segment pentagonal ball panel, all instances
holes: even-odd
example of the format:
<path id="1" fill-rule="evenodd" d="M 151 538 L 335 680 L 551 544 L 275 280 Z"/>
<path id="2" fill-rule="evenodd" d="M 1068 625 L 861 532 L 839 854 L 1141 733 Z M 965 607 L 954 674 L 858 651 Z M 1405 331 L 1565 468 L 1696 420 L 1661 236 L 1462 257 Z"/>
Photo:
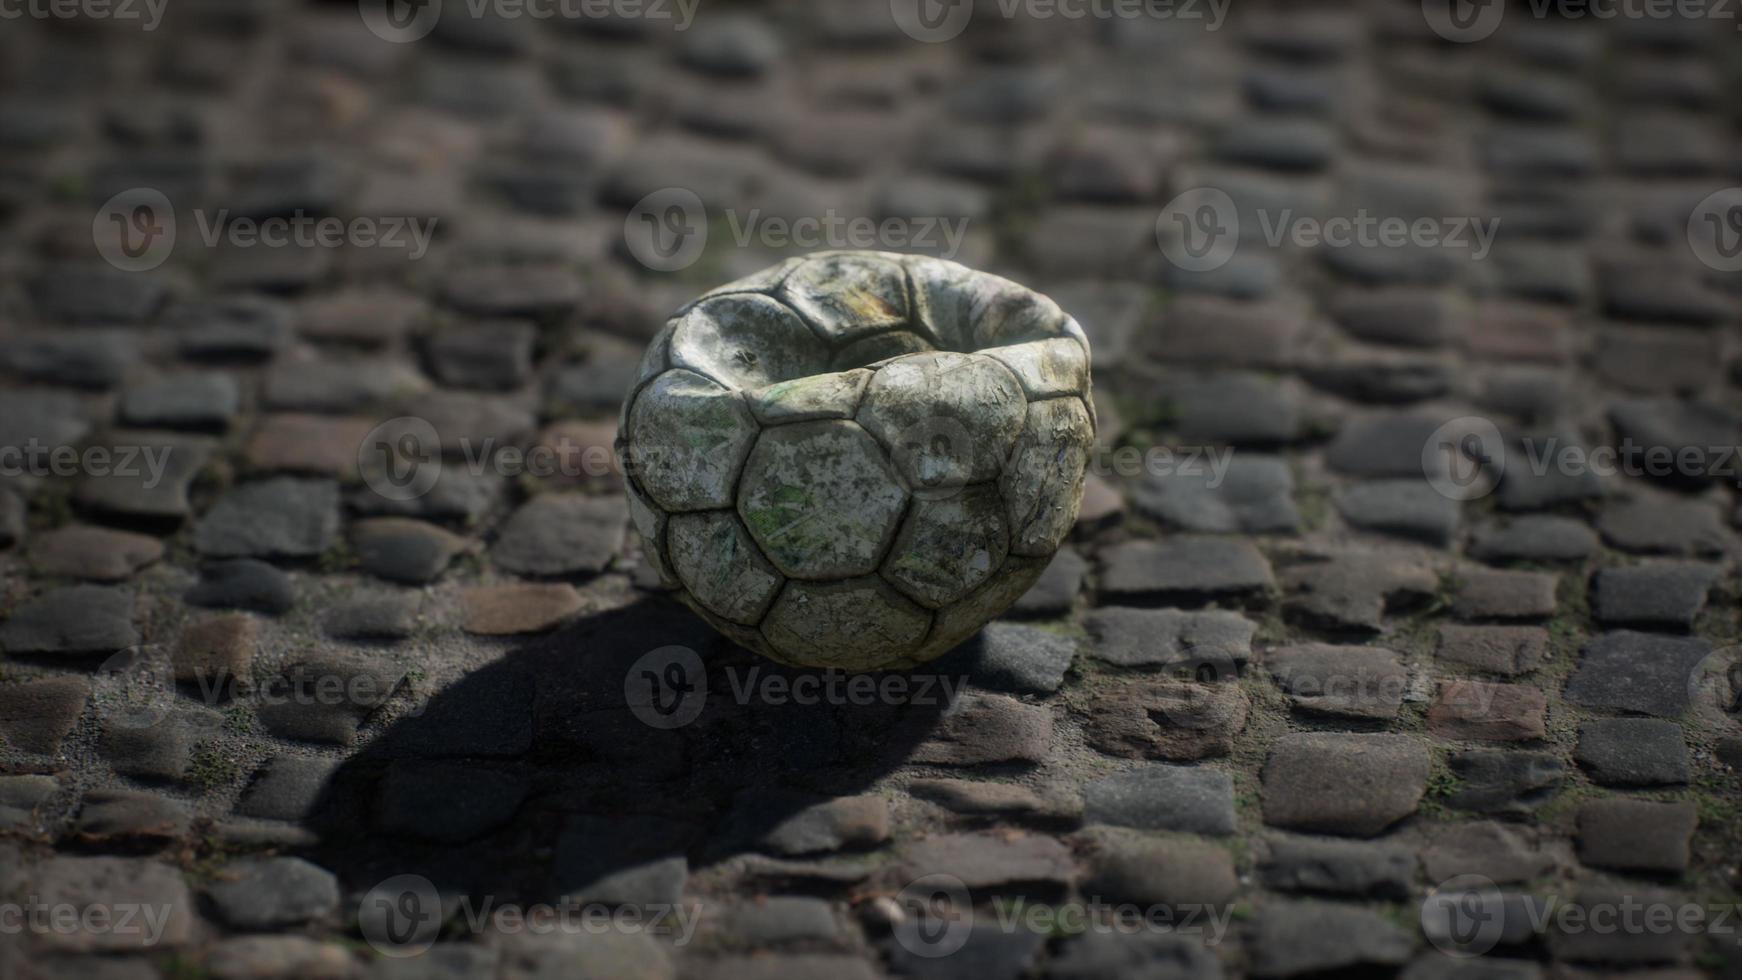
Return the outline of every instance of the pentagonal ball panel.
<path id="1" fill-rule="evenodd" d="M 931 352 L 901 357 L 880 367 L 869 384 L 856 418 L 890 448 L 898 470 L 915 490 L 957 487 L 996 478 L 1022 426 L 1027 403 L 1017 378 L 1001 362 L 982 354 Z"/>
<path id="2" fill-rule="evenodd" d="M 627 446 L 628 462 L 636 479 L 654 501 L 667 512 L 731 507 L 733 492 L 745 457 L 759 430 L 741 394 L 690 371 L 675 369 L 662 374 L 637 395 L 630 413 Z"/>
<path id="3" fill-rule="evenodd" d="M 1088 386 L 1088 367 L 1086 349 L 1070 337 L 987 349 L 986 353 L 1006 366 L 1016 375 L 1029 399 L 1036 400 L 1065 395 L 1084 395 Z"/>
<path id="4" fill-rule="evenodd" d="M 882 579 L 873 576 L 842 581 L 788 583 L 760 628 L 775 657 L 786 662 L 803 665 L 828 665 L 850 670 L 869 670 L 905 665 L 925 638 L 930 627 L 931 614 L 897 593 Z"/>
<path id="5" fill-rule="evenodd" d="M 1034 402 L 1028 408 L 1026 426 L 999 484 L 1008 507 L 1012 535 L 1011 554 L 1047 557 L 1059 547 L 1075 522 L 1081 499 L 1083 479 L 1095 430 L 1083 402 L 1074 396 Z"/>
<path id="6" fill-rule="evenodd" d="M 916 328 L 937 338 L 940 348 L 957 351 L 973 350 L 971 309 L 980 274 L 955 262 L 924 256 L 911 256 L 903 259 L 910 281 Z"/>
<path id="7" fill-rule="evenodd" d="M 784 281 L 779 294 L 815 325 L 832 345 L 908 323 L 909 319 L 906 280 L 902 267 L 892 259 L 869 253 L 841 252 L 814 256 L 795 268 Z"/>
<path id="8" fill-rule="evenodd" d="M 758 420 L 766 426 L 828 418 L 851 418 L 856 410 L 871 372 L 866 370 L 853 370 L 812 376 L 777 383 L 749 393 L 751 408 Z"/>
<path id="9" fill-rule="evenodd" d="M 895 531 L 908 497 L 881 446 L 856 424 L 847 420 L 825 420 L 781 426 L 765 430 L 749 457 L 738 497 L 738 510 L 753 537 L 780 571 L 792 577 L 814 579 L 864 575 L 874 571 Z"/>
<path id="10" fill-rule="evenodd" d="M 976 350 L 1056 337 L 1063 333 L 1066 316 L 1052 299 L 1003 278 L 980 273 L 980 282 L 970 304 L 971 342 Z"/>
<path id="11" fill-rule="evenodd" d="M 688 593 L 708 610 L 728 620 L 747 625 L 757 624 L 778 592 L 783 579 L 748 536 L 731 510 L 720 510 L 673 515 L 667 528 L 667 546 L 672 567 Z"/>
<path id="12" fill-rule="evenodd" d="M 950 261 L 928 257 L 911 257 L 904 259 L 912 284 L 917 326 L 938 336 L 944 348 L 961 351 L 981 350 L 995 346 L 1056 337 L 1066 334 L 1064 312 L 1049 298 L 1003 278 L 975 271 Z"/>
<path id="13" fill-rule="evenodd" d="M 842 369 L 872 365 L 898 356 L 935 350 L 934 345 L 915 332 L 908 330 L 895 330 L 877 334 L 869 335 L 847 344 L 836 352 L 831 362 L 834 367 Z"/>
<path id="14" fill-rule="evenodd" d="M 805 261 L 803 257 L 788 258 L 777 264 L 710 290 L 697 300 L 687 305 L 679 313 L 686 312 L 697 303 L 717 296 L 735 293 L 771 293 L 778 288 L 792 270 Z"/>
<path id="15" fill-rule="evenodd" d="M 929 608 L 937 608 L 956 601 L 984 583 L 1003 563 L 1009 547 L 1004 503 L 995 484 L 981 484 L 933 499 L 918 497 L 903 524 L 881 573 L 903 593 Z"/>
<path id="16" fill-rule="evenodd" d="M 943 655 L 975 634 L 987 622 L 1000 614 L 1033 587 L 1049 564 L 1050 558 L 1036 558 L 1011 555 L 996 576 L 962 599 L 943 608 L 935 614 L 934 624 L 923 648 L 914 655 L 920 663 Z"/>
<path id="17" fill-rule="evenodd" d="M 770 297 L 758 294 L 732 294 L 706 300 L 691 308 L 678 322 L 671 342 L 671 360 L 675 367 L 687 368 L 734 388 L 750 388 L 827 371 L 829 360 L 827 348 L 790 309 Z"/>

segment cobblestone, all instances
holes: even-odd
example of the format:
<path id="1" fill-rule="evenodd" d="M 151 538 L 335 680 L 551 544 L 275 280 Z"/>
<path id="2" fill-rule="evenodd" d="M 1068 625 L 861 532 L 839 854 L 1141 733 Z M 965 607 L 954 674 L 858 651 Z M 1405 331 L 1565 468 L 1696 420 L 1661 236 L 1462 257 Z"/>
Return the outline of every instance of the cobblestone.
<path id="1" fill-rule="evenodd" d="M 9 654 L 62 655 L 81 656 L 110 653 L 131 647 L 140 642 L 141 636 L 134 624 L 134 594 L 125 589 L 80 584 L 51 590 L 17 608 L 0 628 L 0 648 Z"/>
<path id="2" fill-rule="evenodd" d="M 1415 811 L 1425 789 L 1430 764 L 1425 746 L 1404 735 L 1291 734 L 1277 740 L 1265 765 L 1263 778 L 1265 822 L 1276 827 L 1370 837 Z"/>

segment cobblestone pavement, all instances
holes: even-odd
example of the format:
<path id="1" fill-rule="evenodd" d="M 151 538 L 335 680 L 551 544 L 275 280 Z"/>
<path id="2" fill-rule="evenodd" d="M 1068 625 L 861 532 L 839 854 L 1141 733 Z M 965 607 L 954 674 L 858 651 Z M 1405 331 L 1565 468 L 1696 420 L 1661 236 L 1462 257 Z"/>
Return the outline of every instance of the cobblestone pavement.
<path id="1" fill-rule="evenodd" d="M 1030 2 L 930 8 L 865 0 L 682 4 L 458 2 L 432 7 L 224 0 L 86 3 L 0 18 L 0 737 L 0 977 L 1144 977 L 1737 975 L 1742 736 L 1735 709 L 1738 370 L 1732 339 L 1742 293 L 1735 23 L 1716 12 L 1546 21 L 1525 4 L 1460 7 L 1456 22 L 1413 3 L 1094 5 Z M 704 289 L 789 255 L 834 246 L 932 251 L 1045 290 L 1092 336 L 1101 445 L 1074 537 L 1034 589 L 969 645 L 918 673 L 859 678 L 784 670 L 724 642 L 669 599 L 639 554 L 610 462 L 619 399 L 664 314 Z"/>

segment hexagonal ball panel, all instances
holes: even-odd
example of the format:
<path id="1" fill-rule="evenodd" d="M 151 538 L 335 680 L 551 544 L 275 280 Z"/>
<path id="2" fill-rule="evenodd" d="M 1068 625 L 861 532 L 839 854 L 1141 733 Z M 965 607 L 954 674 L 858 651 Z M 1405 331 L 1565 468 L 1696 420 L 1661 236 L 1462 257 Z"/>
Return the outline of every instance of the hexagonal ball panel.
<path id="1" fill-rule="evenodd" d="M 936 499 L 917 498 L 902 526 L 882 570 L 883 576 L 909 597 L 930 608 L 939 608 L 959 599 L 985 582 L 1004 562 L 1009 546 L 1004 504 L 996 485 L 982 483 Z"/>
<path id="2" fill-rule="evenodd" d="M 1035 402 L 1029 405 L 1026 425 L 999 485 L 1007 504 L 1012 533 L 1011 554 L 1033 556 L 1049 556 L 1059 547 L 1077 518 L 1085 470 L 1095 430 L 1081 398 L 1065 397 Z"/>
<path id="3" fill-rule="evenodd" d="M 770 297 L 758 294 L 732 294 L 709 299 L 694 306 L 679 320 L 671 341 L 670 359 L 675 367 L 687 368 L 731 387 L 752 388 L 828 371 L 829 353 L 826 347 L 793 311 Z"/>
<path id="4" fill-rule="evenodd" d="M 637 395 L 630 411 L 627 445 L 628 461 L 641 486 L 660 507 L 669 512 L 730 507 L 733 502 L 733 492 L 745 457 L 759 430 L 741 394 L 687 370 L 673 369 L 659 376 Z"/>
<path id="5" fill-rule="evenodd" d="M 902 267 L 893 259 L 862 253 L 830 253 L 812 257 L 788 274 L 779 293 L 814 325 L 831 344 L 838 344 L 909 322 L 906 281 Z"/>
<path id="6" fill-rule="evenodd" d="M 780 571 L 792 577 L 814 579 L 865 575 L 875 570 L 895 530 L 908 498 L 881 446 L 856 424 L 847 420 L 825 420 L 775 427 L 764 432 L 749 456 L 738 496 L 738 510 L 751 534 Z"/>
<path id="7" fill-rule="evenodd" d="M 748 536 L 732 511 L 721 510 L 674 515 L 669 522 L 666 538 L 671 564 L 682 584 L 697 601 L 717 615 L 734 622 L 752 626 L 759 622 L 785 581 Z"/>
<path id="8" fill-rule="evenodd" d="M 760 629 L 777 659 L 798 665 L 826 665 L 851 670 L 872 670 L 906 665 L 930 628 L 932 615 L 895 591 L 886 581 L 873 576 L 842 581 L 788 583 Z"/>
<path id="9" fill-rule="evenodd" d="M 997 477 L 1022 426 L 1027 403 L 1018 380 L 1009 369 L 987 355 L 933 352 L 903 356 L 880 367 L 868 386 L 856 419 L 890 447 L 897 469 L 916 490 L 965 486 Z"/>

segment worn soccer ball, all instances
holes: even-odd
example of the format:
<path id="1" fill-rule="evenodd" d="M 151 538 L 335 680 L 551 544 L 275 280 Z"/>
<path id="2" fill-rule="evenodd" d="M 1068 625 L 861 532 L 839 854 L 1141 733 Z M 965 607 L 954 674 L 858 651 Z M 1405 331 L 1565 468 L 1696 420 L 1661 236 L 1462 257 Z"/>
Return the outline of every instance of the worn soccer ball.
<path id="1" fill-rule="evenodd" d="M 853 251 L 822 253 L 785 262 L 707 293 L 677 311 L 649 346 L 622 412 L 617 447 L 627 478 L 631 513 L 650 563 L 691 608 L 730 639 L 785 664 L 859 671 L 912 667 L 949 651 L 1007 608 L 1035 582 L 1076 521 L 1094 431 L 1087 341 L 1079 325 L 1048 298 L 1004 279 L 934 258 Z"/>

